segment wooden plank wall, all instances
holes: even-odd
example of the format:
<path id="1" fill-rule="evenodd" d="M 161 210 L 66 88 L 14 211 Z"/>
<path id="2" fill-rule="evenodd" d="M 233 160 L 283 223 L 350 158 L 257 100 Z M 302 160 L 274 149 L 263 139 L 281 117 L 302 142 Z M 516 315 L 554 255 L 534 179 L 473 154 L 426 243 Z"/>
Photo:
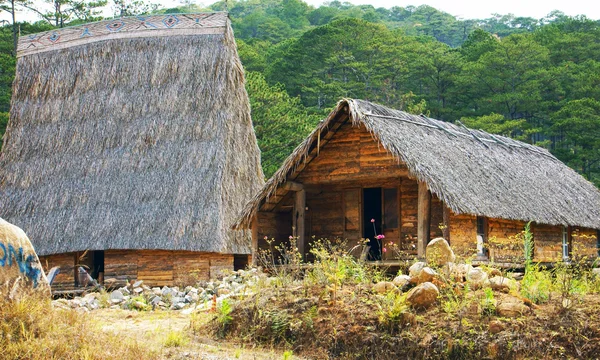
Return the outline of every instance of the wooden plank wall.
<path id="1" fill-rule="evenodd" d="M 349 184 L 353 183 L 358 185 L 364 182 L 369 183 L 375 179 L 392 178 L 398 178 L 408 175 L 408 169 L 404 164 L 400 164 L 396 159 L 379 145 L 362 125 L 354 128 L 349 121 L 340 127 L 336 134 L 320 151 L 319 155 L 307 165 L 295 180 L 304 184 Z"/>
<path id="2" fill-rule="evenodd" d="M 542 262 L 562 261 L 562 240 L 563 226 L 556 226 L 537 224 L 538 223 L 530 225 L 533 231 L 534 241 L 534 260 Z M 525 223 L 518 222 L 520 223 L 515 226 L 522 224 L 521 228 L 513 230 L 518 232 L 523 231 Z"/>
<path id="3" fill-rule="evenodd" d="M 123 285 L 125 281 L 138 280 L 143 280 L 147 286 L 157 286 L 188 285 L 200 280 L 206 280 L 223 275 L 224 270 L 234 270 L 234 255 L 202 252 L 155 250 L 107 250 L 105 254 L 105 281 L 112 278 L 117 280 L 116 285 Z"/>
<path id="4" fill-rule="evenodd" d="M 476 242 L 477 228 L 476 217 L 472 215 L 456 214 L 450 211 L 450 225 L 449 223 L 450 232 L 451 246 L 456 255 L 463 257 L 468 257 L 476 254 L 477 250 Z"/>
<path id="5" fill-rule="evenodd" d="M 582 228 L 571 228 L 572 242 L 572 254 L 577 257 L 578 256 L 582 256 L 594 259 L 598 257 L 597 238 L 597 231 L 592 229 Z"/>
<path id="6" fill-rule="evenodd" d="M 40 256 L 40 261 L 45 272 L 47 274 L 50 269 L 56 266 L 60 266 L 60 272 L 55 279 L 52 285 L 52 290 L 72 290 L 75 286 L 74 268 L 75 266 L 75 253 L 65 253 L 63 254 L 59 254 L 44 256 Z"/>

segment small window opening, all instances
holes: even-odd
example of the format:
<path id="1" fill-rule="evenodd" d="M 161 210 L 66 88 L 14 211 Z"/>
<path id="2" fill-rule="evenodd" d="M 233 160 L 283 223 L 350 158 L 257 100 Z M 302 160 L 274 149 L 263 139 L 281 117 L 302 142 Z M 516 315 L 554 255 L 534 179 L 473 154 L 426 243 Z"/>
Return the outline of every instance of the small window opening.
<path id="1" fill-rule="evenodd" d="M 476 221 L 477 223 L 477 255 L 481 257 L 487 257 L 487 247 L 486 249 L 487 241 L 487 219 L 484 217 L 478 216 Z"/>
<path id="2" fill-rule="evenodd" d="M 562 255 L 563 261 L 568 261 L 569 259 L 570 253 L 569 240 L 568 227 L 564 226 L 563 225 L 562 232 Z"/>

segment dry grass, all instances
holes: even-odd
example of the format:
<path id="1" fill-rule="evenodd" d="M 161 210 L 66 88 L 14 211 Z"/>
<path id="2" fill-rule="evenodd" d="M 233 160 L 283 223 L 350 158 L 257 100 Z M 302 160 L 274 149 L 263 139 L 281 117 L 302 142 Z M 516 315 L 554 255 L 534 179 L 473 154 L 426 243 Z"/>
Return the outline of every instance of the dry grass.
<path id="1" fill-rule="evenodd" d="M 314 359 L 395 359 L 399 358 L 432 359 L 459 359 L 584 358 L 596 358 L 599 350 L 600 334 L 600 296 L 598 292 L 600 279 L 586 279 L 587 290 L 580 287 L 579 295 L 571 298 L 573 307 L 564 309 L 560 294 L 556 293 L 544 303 L 537 305 L 526 299 L 514 288 L 509 294 L 489 289 L 472 290 L 460 280 L 448 279 L 441 275 L 436 281 L 441 292 L 437 304 L 426 310 L 412 309 L 406 301 L 406 295 L 396 291 L 385 294 L 376 294 L 370 286 L 382 276 L 368 265 L 359 263 L 343 253 L 316 249 L 317 261 L 302 274 L 291 267 L 287 274 L 278 273 L 275 278 L 263 278 L 250 293 L 254 294 L 231 302 L 228 324 L 224 332 L 223 317 L 216 313 L 210 322 L 196 322 L 191 325 L 195 333 L 207 333 L 219 338 L 242 339 L 247 343 L 275 347 Z M 507 318 L 496 315 L 496 305 L 516 301 L 528 304 L 521 316 Z M 551 291 L 555 291 L 560 279 L 549 274 Z M 499 333 L 493 333 L 490 328 L 492 322 L 500 323 L 503 328 Z"/>
<path id="2" fill-rule="evenodd" d="M 157 359 L 157 354 L 147 349 L 133 340 L 124 338 L 112 333 L 101 331 L 99 323 L 94 321 L 87 315 L 75 311 L 53 309 L 50 300 L 35 294 L 25 297 L 17 302 L 0 299 L 0 348 L 2 348 L 2 359 L 27 359 L 31 360 L 44 359 L 106 359 L 110 358 L 129 359 Z"/>

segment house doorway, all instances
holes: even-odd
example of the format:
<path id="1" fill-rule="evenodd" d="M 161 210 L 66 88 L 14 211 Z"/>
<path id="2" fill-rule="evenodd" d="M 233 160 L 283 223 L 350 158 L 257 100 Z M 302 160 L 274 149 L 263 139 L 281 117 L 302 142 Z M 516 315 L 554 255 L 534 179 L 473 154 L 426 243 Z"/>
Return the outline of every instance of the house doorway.
<path id="1" fill-rule="evenodd" d="M 86 279 L 85 275 L 81 275 L 79 268 L 83 268 L 87 274 L 89 274 L 93 280 L 95 280 L 100 284 L 102 284 L 104 280 L 104 251 L 85 251 L 75 253 L 75 263 L 76 265 L 74 269 L 75 285 L 79 287 L 91 286 L 92 284 Z"/>
<path id="2" fill-rule="evenodd" d="M 381 260 L 381 247 L 379 242 L 375 237 L 382 233 L 382 188 L 365 188 L 363 191 L 363 235 L 364 239 L 369 239 L 368 245 L 370 248 L 368 256 L 368 260 L 373 261 Z"/>

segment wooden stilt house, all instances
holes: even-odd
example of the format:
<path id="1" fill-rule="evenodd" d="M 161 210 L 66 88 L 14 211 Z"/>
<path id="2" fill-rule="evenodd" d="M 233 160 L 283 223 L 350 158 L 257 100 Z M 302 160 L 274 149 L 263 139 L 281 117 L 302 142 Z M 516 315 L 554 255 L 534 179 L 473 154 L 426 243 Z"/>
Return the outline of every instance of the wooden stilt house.
<path id="1" fill-rule="evenodd" d="M 250 252 L 250 232 L 230 230 L 240 205 L 248 201 L 264 184 L 259 152 L 252 126 L 243 73 L 227 13 L 205 13 L 121 18 L 20 37 L 10 120 L 0 160 L 0 216 L 24 229 L 29 234 L 43 265 L 62 267 L 53 289 L 77 286 L 76 265 L 86 265 L 94 278 L 113 278 L 120 282 L 139 279 L 150 285 L 169 285 L 217 276 L 222 270 L 245 266 Z"/>
<path id="2" fill-rule="evenodd" d="M 281 167 L 246 207 L 236 226 L 253 230 L 253 250 L 267 248 L 266 239 L 275 239 L 276 243 L 287 242 L 290 235 L 296 239 L 299 250 L 309 259 L 311 245 L 315 238 L 346 239 L 351 250 L 364 238 L 370 239 L 369 258 L 373 260 L 394 260 L 403 255 L 423 257 L 427 242 L 432 238 L 442 236 L 448 240 L 457 253 L 499 263 L 513 263 L 523 256 L 523 245 L 519 237 L 527 222 L 531 222 L 535 243 L 535 259 L 541 261 L 555 261 L 571 256 L 576 250 L 581 256 L 598 257 L 597 231 L 600 227 L 600 190 L 562 163 L 544 149 L 511 139 L 391 109 L 364 100 L 341 100 L 334 110 L 287 159 Z M 377 241 L 373 238 L 380 233 L 385 236 L 385 241 Z"/>

